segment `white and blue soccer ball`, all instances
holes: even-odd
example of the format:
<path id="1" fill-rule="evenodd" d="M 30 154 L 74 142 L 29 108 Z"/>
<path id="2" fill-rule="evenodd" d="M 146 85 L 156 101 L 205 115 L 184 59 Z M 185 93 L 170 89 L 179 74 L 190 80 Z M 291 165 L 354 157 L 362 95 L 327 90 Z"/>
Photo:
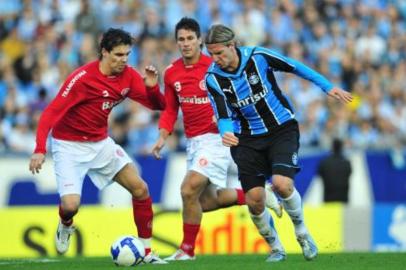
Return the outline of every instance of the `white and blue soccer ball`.
<path id="1" fill-rule="evenodd" d="M 118 266 L 135 266 L 143 262 L 145 255 L 145 249 L 143 244 L 139 238 L 132 236 L 121 236 L 115 241 L 113 243 L 111 247 L 111 255 L 114 263 Z"/>

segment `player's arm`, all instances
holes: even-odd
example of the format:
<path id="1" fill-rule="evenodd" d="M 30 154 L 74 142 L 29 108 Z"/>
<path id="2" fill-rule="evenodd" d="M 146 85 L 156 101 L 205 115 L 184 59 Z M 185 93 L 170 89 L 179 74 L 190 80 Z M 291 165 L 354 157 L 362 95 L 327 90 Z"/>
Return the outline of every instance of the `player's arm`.
<path id="1" fill-rule="evenodd" d="M 331 97 L 333 97 L 345 103 L 352 102 L 352 95 L 348 92 L 338 87 L 336 87 L 326 78 L 321 74 L 302 63 L 296 60 L 286 57 L 266 48 L 258 47 L 255 52 L 259 53 L 265 57 L 269 65 L 273 70 L 277 71 L 281 71 L 293 73 L 307 80 L 312 82 L 318 86 L 327 94 Z"/>
<path id="2" fill-rule="evenodd" d="M 221 135 L 223 144 L 228 147 L 238 145 L 238 138 L 234 134 L 234 130 L 232 118 L 231 119 L 232 112 L 228 105 L 227 100 L 224 94 L 218 86 L 218 85 L 212 77 L 212 75 L 206 75 L 206 86 L 208 90 L 208 95 L 216 117 L 217 119 L 217 123 L 220 134 Z"/>
<path id="3" fill-rule="evenodd" d="M 33 174 L 38 173 L 42 167 L 42 165 L 45 161 L 46 147 L 46 143 L 48 135 L 50 131 L 54 126 L 63 116 L 67 111 L 79 102 L 83 97 L 82 91 L 78 91 L 77 89 L 81 82 L 75 82 L 71 86 L 74 76 L 71 76 L 70 79 L 66 80 L 60 89 L 59 92 L 53 101 L 49 104 L 41 115 L 38 125 L 37 129 L 36 140 L 36 147 L 32 156 L 30 160 L 29 169 Z"/>
<path id="4" fill-rule="evenodd" d="M 156 159 L 161 159 L 160 151 L 164 146 L 167 138 L 170 136 L 170 132 L 167 130 L 163 128 L 160 128 L 159 131 L 159 137 L 152 149 L 152 153 Z"/>
<path id="5" fill-rule="evenodd" d="M 145 78 L 142 78 L 141 76 L 135 69 L 131 68 L 130 71 L 132 73 L 131 80 L 131 90 L 128 95 L 131 99 L 140 103 L 146 107 L 152 110 L 163 110 L 165 107 L 165 99 L 164 95 L 160 91 L 158 80 L 158 73 L 155 67 L 151 66 L 147 66 L 145 69 Z"/>
<path id="6" fill-rule="evenodd" d="M 179 103 L 176 92 L 170 83 L 168 83 L 168 77 L 167 79 L 168 74 L 166 73 L 164 78 L 165 86 L 165 91 L 164 89 L 166 107 L 162 112 L 159 119 L 159 137 L 152 149 L 152 153 L 157 159 L 161 159 L 160 152 L 163 147 L 164 147 L 166 140 L 170 135 L 173 131 L 174 126 L 177 119 L 179 107 Z"/>

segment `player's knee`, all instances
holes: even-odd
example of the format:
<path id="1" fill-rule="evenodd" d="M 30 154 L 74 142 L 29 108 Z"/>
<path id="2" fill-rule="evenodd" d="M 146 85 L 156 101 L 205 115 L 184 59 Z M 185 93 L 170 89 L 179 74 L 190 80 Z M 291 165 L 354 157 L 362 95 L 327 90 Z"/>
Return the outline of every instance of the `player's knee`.
<path id="1" fill-rule="evenodd" d="M 258 190 L 250 190 L 247 194 L 246 199 L 246 203 L 248 206 L 251 213 L 257 215 L 262 214 L 265 208 L 265 198 L 263 192 L 257 189 Z"/>
<path id="2" fill-rule="evenodd" d="M 63 218 L 69 219 L 75 215 L 78 211 L 79 207 L 79 203 L 75 202 L 71 201 L 73 202 L 67 202 L 63 203 L 61 207 L 62 207 L 62 215 L 65 217 Z"/>
<path id="3" fill-rule="evenodd" d="M 147 184 L 143 181 L 139 181 L 141 182 L 137 184 L 136 188 L 132 189 L 131 192 L 133 198 L 141 200 L 141 199 L 145 199 L 149 196 L 149 192 Z"/>
<path id="4" fill-rule="evenodd" d="M 274 191 L 283 197 L 285 197 L 292 193 L 293 191 L 293 180 L 288 177 L 280 175 L 274 175 L 272 179 L 273 189 Z"/>
<path id="5" fill-rule="evenodd" d="M 189 185 L 182 185 L 181 190 L 181 196 L 183 201 L 189 201 L 196 200 L 198 199 L 198 195 L 195 189 L 194 189 Z"/>

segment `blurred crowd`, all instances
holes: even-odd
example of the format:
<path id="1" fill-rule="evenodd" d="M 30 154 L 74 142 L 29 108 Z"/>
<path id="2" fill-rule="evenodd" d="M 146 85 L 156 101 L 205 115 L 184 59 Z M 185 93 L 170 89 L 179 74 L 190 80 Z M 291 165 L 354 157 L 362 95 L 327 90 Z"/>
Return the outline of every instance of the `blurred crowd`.
<path id="1" fill-rule="evenodd" d="M 15 0 L 0 2 L 0 152 L 31 153 L 34 147 L 37 122 L 42 111 L 58 91 L 60 86 L 69 73 L 82 64 L 97 59 L 100 34 L 110 27 L 118 27 L 130 32 L 136 40 L 128 62 L 141 71 L 149 63 L 156 65 L 162 74 L 169 63 L 179 56 L 175 43 L 173 30 L 176 22 L 185 15 L 199 20 L 204 34 L 212 24 L 221 23 L 230 26 L 235 30 L 242 45 L 259 45 L 271 48 L 303 62 L 319 71 L 336 84 L 353 93 L 356 100 L 349 105 L 342 105 L 326 97 L 324 93 L 314 85 L 289 74 L 280 73 L 280 88 L 288 94 L 295 107 L 301 130 L 301 146 L 327 149 L 334 137 L 341 138 L 351 149 L 402 149 L 406 143 L 406 0 L 176 0 Z M 129 100 L 114 109 L 110 119 L 111 136 L 132 154 L 148 154 L 158 135 L 157 120 L 160 116 Z M 181 120 L 167 148 L 168 152 L 184 149 L 185 141 L 182 125 Z"/>

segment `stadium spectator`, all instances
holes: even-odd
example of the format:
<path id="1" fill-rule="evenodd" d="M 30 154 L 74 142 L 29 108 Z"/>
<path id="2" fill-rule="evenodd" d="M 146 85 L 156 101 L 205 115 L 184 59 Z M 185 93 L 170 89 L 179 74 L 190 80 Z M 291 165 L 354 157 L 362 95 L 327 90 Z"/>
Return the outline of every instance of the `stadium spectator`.
<path id="1" fill-rule="evenodd" d="M 339 139 L 334 139 L 331 148 L 331 154 L 325 158 L 321 161 L 318 167 L 318 173 L 321 178 L 323 183 L 324 197 L 324 202 L 340 202 L 347 203 L 348 199 L 350 183 L 349 179 L 352 172 L 351 163 L 344 157 L 343 152 L 343 142 Z"/>
<path id="2" fill-rule="evenodd" d="M 300 169 L 298 165 L 299 131 L 294 112 L 287 98 L 278 86 L 275 78 L 274 71 L 280 71 L 292 73 L 314 83 L 328 95 L 344 103 L 349 103 L 352 99 L 351 94 L 334 85 L 320 74 L 301 63 L 270 50 L 262 47 L 237 47 L 235 33 L 229 28 L 223 25 L 214 25 L 209 30 L 204 41 L 214 62 L 207 71 L 206 82 L 211 102 L 214 108 L 223 144 L 230 147 L 232 156 L 238 168 L 238 173 L 246 198 L 252 220 L 257 227 L 259 232 L 273 250 L 266 261 L 273 262 L 285 260 L 286 254 L 273 225 L 272 217 L 265 208 L 265 198 L 264 185 L 267 177 L 272 176 L 273 188 L 282 199 L 283 206 L 290 217 L 295 228 L 295 233 L 306 260 L 312 260 L 317 256 L 318 250 L 316 245 L 305 225 L 301 197 L 293 184 L 293 178 Z"/>
<path id="3" fill-rule="evenodd" d="M 58 190 L 61 200 L 59 211 L 60 220 L 56 235 L 56 247 L 59 253 L 65 253 L 69 246 L 70 235 L 74 232 L 73 218 L 79 210 L 82 187 L 84 178 L 87 173 L 96 186 L 100 189 L 115 181 L 128 190 L 132 196 L 134 219 L 138 231 L 138 235 L 144 245 L 146 256 L 143 260 L 147 263 L 158 264 L 167 263 L 151 251 L 152 223 L 153 216 L 152 204 L 147 185 L 141 178 L 131 160 L 124 150 L 107 135 L 107 124 L 108 116 L 113 107 L 118 104 L 127 97 L 144 105 L 151 109 L 160 110 L 164 109 L 165 103 L 164 97 L 159 91 L 157 70 L 152 66 L 146 66 L 145 71 L 146 75 L 144 80 L 137 71 L 126 64 L 132 43 L 132 37 L 126 31 L 111 28 L 104 33 L 100 42 L 99 59 L 77 69 L 68 77 L 55 98 L 44 111 L 39 121 L 36 140 L 36 147 L 29 164 L 30 171 L 34 174 L 39 172 L 45 160 L 47 134 L 52 129 L 51 143 Z"/>
<path id="4" fill-rule="evenodd" d="M 184 17 L 177 24 L 175 28 L 175 38 L 181 57 L 173 62 L 166 70 L 164 78 L 166 106 L 160 117 L 159 126 L 159 138 L 151 150 L 156 158 L 161 158 L 160 151 L 164 146 L 167 139 L 173 131 L 180 107 L 183 115 L 183 122 L 187 139 L 187 172 L 181 187 L 181 193 L 183 205 L 183 240 L 178 250 L 171 256 L 164 259 L 169 261 L 176 260 L 191 260 L 195 259 L 194 249 L 197 235 L 199 231 L 202 218 L 202 212 L 206 212 L 235 205 L 245 204 L 245 197 L 241 188 L 231 188 L 227 182 L 228 169 L 231 165 L 232 161 L 228 147 L 223 147 L 214 118 L 214 114 L 209 101 L 204 81 L 204 76 L 212 60 L 201 52 L 202 43 L 200 27 L 196 20 Z M 275 195 L 268 190 L 268 205 L 281 215 L 281 208 Z"/>

